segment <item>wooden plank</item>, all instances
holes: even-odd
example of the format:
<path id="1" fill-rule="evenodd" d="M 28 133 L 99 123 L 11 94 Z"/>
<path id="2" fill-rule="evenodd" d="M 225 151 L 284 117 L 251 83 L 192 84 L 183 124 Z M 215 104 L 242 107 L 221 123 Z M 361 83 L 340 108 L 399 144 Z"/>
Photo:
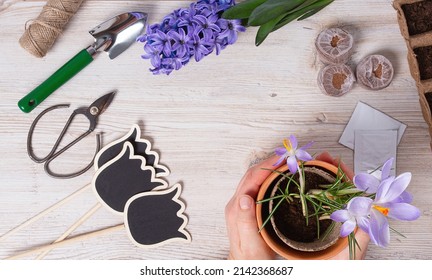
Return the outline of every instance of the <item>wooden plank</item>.
<path id="1" fill-rule="evenodd" d="M 50 97 L 31 114 L 23 114 L 16 106 L 17 101 L 41 82 L 77 52 L 92 42 L 88 30 L 112 15 L 129 10 L 143 10 L 149 12 L 149 23 L 157 22 L 174 9 L 187 6 L 192 1 L 126 1 L 86 0 L 45 58 L 35 59 L 19 46 L 18 41 L 28 20 L 36 17 L 45 1 L 0 1 L 0 77 L 0 90 L 3 100 L 0 104 L 0 152 L 3 158 L 0 162 L 0 235 L 70 194 L 91 181 L 94 170 L 71 180 L 52 179 L 45 174 L 41 165 L 32 162 L 26 155 L 26 140 L 28 129 L 35 116 L 43 109 L 55 104 L 70 102 L 72 108 L 88 105 L 98 97 L 114 89 L 119 90 L 112 104 L 100 118 L 97 131 L 102 132 L 104 144 L 123 136 L 135 122 L 139 125 L 172 173 L 167 178 L 171 185 L 181 181 L 184 189 L 181 197 L 185 201 L 192 243 L 167 245 L 156 249 L 143 250 L 135 247 L 123 231 L 51 251 L 47 259 L 224 259 L 229 250 L 223 210 L 249 163 L 257 154 L 270 153 L 290 134 L 294 134 L 303 142 L 314 140 L 313 152 L 329 151 L 340 156 L 352 167 L 354 152 L 338 144 L 338 140 L 358 101 L 364 102 L 405 123 L 408 127 L 398 149 L 398 172 L 413 172 L 413 178 L 409 190 L 414 194 L 414 204 L 422 210 L 422 216 L 418 221 L 409 223 L 393 221 L 390 225 L 408 237 L 404 239 L 392 235 L 391 245 L 385 250 L 370 244 L 367 259 L 431 259 L 432 239 L 429 233 L 432 222 L 430 199 L 432 195 L 430 137 L 421 113 L 414 81 L 410 76 L 406 58 L 407 50 L 396 21 L 396 13 L 389 0 L 336 1 L 320 13 L 302 22 L 294 22 L 275 32 L 258 48 L 254 46 L 256 28 L 250 28 L 218 56 L 211 54 L 198 63 L 193 62 L 169 76 L 154 76 L 148 70 L 150 62 L 141 58 L 143 44 L 136 43 L 126 52 L 111 62 L 103 53 L 90 65 Z M 357 86 L 346 96 L 333 99 L 320 93 L 316 83 L 316 76 L 322 64 L 317 60 L 313 45 L 314 39 L 321 29 L 335 25 L 344 27 L 354 33 L 356 45 L 350 65 L 354 66 L 365 55 L 383 52 L 395 65 L 395 76 L 391 86 L 379 92 L 366 91 Z M 85 192 L 78 199 L 1 243 L 0 259 L 30 248 L 49 243 L 55 240 L 96 202 L 93 192 Z M 36 141 L 45 152 L 71 110 L 55 113 L 39 127 Z M 77 168 L 84 165 L 94 151 L 94 137 L 89 137 L 81 145 L 59 159 L 59 168 Z M 117 224 L 122 219 L 103 209 L 76 231 L 75 235 Z M 69 132 L 68 137 L 76 137 L 79 132 Z M 86 124 L 82 120 L 78 128 Z"/>

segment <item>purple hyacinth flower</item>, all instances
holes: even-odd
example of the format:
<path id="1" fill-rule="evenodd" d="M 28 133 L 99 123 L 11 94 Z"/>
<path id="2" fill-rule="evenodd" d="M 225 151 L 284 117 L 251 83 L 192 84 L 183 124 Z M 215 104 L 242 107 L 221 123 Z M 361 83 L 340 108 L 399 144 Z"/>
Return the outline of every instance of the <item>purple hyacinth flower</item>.
<path id="1" fill-rule="evenodd" d="M 221 30 L 219 26 L 216 23 L 219 18 L 217 15 L 211 15 L 208 17 L 206 17 L 202 15 L 196 15 L 192 21 L 196 26 L 196 31 L 197 33 L 202 32 L 208 36 L 210 38 L 214 31 L 215 32 L 220 32 Z"/>
<path id="2" fill-rule="evenodd" d="M 182 9 L 177 9 L 163 18 L 163 22 L 171 28 L 176 28 L 177 26 L 177 24 L 181 16 Z"/>
<path id="3" fill-rule="evenodd" d="M 200 14 L 206 16 L 204 17 L 208 17 L 212 15 L 216 15 L 220 10 L 221 8 L 213 3 L 208 3 L 204 1 L 198 1 L 196 5 L 197 9 L 201 10 L 200 11 Z"/>
<path id="4" fill-rule="evenodd" d="M 368 217 L 370 213 L 373 200 L 369 198 L 365 197 L 355 197 L 349 201 L 346 209 L 334 211 L 329 217 L 334 221 L 343 223 L 341 229 L 340 237 L 345 237 L 352 233 L 357 225 L 365 232 L 369 232 L 369 221 Z"/>
<path id="5" fill-rule="evenodd" d="M 180 16 L 177 26 L 178 24 L 178 27 L 184 27 L 191 26 L 194 18 L 198 11 L 196 7 L 196 3 L 191 3 L 188 9 L 183 9 L 180 14 L 181 18 Z"/>
<path id="6" fill-rule="evenodd" d="M 136 40 L 149 45 L 144 50 L 148 53 L 142 56 L 143 58 L 152 59 L 152 63 L 155 68 L 149 70 L 155 74 L 169 74 L 174 70 L 178 70 L 184 65 L 193 57 L 199 62 L 203 57 L 209 54 L 215 49 L 217 55 L 229 44 L 235 41 L 237 36 L 231 32 L 226 32 L 221 37 L 222 30 L 218 23 L 221 18 L 223 11 L 234 5 L 234 0 L 200 0 L 188 6 L 190 7 L 177 9 L 168 15 L 164 17 L 161 23 L 148 26 L 146 34 L 141 36 Z M 159 56 L 156 55 L 156 50 L 159 50 Z M 237 33 L 242 29 L 238 28 Z"/>
<path id="7" fill-rule="evenodd" d="M 207 43 L 206 40 L 202 40 L 197 34 L 194 34 L 191 40 L 188 41 L 188 44 L 193 52 L 195 59 L 197 62 L 201 60 L 204 56 L 210 53 L 209 49 L 206 47 L 205 43 Z"/>
<path id="8" fill-rule="evenodd" d="M 146 30 L 146 32 L 142 35 L 138 36 L 137 41 L 140 42 L 144 43 L 149 40 L 149 35 L 150 35 L 156 32 L 156 30 L 160 28 L 159 24 L 154 24 L 150 25 L 147 25 Z M 150 41 L 149 43 L 151 43 Z"/>
<path id="9" fill-rule="evenodd" d="M 182 66 L 186 65 L 189 61 L 189 57 L 187 56 L 183 56 L 185 57 L 180 57 L 164 58 L 162 61 L 162 65 L 165 67 L 163 68 L 174 70 L 179 70 Z M 171 72 L 167 73 L 168 74 Z"/>
<path id="10" fill-rule="evenodd" d="M 172 30 L 167 33 L 174 40 L 174 44 L 172 46 L 172 50 L 176 52 L 176 56 L 181 58 L 187 55 L 189 51 L 188 44 L 188 40 L 189 42 L 190 38 L 181 27 L 178 31 L 179 32 Z"/>
<path id="11" fill-rule="evenodd" d="M 228 44 L 228 42 L 226 38 L 222 38 L 216 37 L 214 43 L 215 48 L 216 52 L 216 55 L 218 55 L 220 54 L 222 50 L 226 48 Z"/>
<path id="12" fill-rule="evenodd" d="M 308 161 L 312 160 L 312 156 L 306 151 L 314 142 L 310 142 L 299 149 L 297 140 L 295 136 L 291 135 L 288 139 L 284 139 L 283 143 L 285 147 L 280 147 L 275 149 L 275 153 L 280 156 L 279 160 L 273 165 L 279 165 L 282 161 L 286 159 L 288 167 L 291 173 L 296 173 L 298 169 L 298 160 L 304 161 Z"/>
<path id="13" fill-rule="evenodd" d="M 171 40 L 171 38 L 165 33 L 159 30 L 156 30 L 156 32 L 148 36 L 149 38 L 147 39 L 153 42 L 151 44 L 154 46 L 161 46 L 163 54 L 166 56 L 170 56 L 172 51 Z"/>
<path id="14" fill-rule="evenodd" d="M 144 47 L 146 54 L 143 54 L 142 57 L 144 59 L 150 59 L 152 65 L 156 68 L 160 67 L 161 63 L 161 55 L 160 57 L 161 51 L 161 46 L 154 46 L 147 43 Z"/>
<path id="15" fill-rule="evenodd" d="M 233 44 L 237 41 L 238 33 L 239 32 L 243 32 L 247 29 L 245 27 L 241 25 L 241 21 L 239 20 L 231 20 L 219 19 L 218 24 L 223 31 L 219 34 L 220 39 L 221 38 L 227 38 L 228 42 L 228 44 Z"/>

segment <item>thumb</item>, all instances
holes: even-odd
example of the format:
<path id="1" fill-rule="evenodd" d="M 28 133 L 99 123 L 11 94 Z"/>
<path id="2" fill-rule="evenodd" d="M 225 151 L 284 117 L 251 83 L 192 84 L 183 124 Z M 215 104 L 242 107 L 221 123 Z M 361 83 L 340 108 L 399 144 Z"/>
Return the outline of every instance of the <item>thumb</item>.
<path id="1" fill-rule="evenodd" d="M 248 195 L 239 195 L 234 205 L 236 214 L 235 226 L 237 230 L 237 234 L 238 242 L 234 250 L 231 248 L 231 258 L 238 259 L 274 259 L 275 254 L 267 245 L 262 238 L 260 233 L 258 231 L 258 224 L 256 220 L 255 207 L 255 200 Z"/>
<path id="2" fill-rule="evenodd" d="M 238 208 L 237 225 L 238 234 L 240 241 L 240 249 L 242 254 L 244 258 L 249 259 L 270 259 L 274 258 L 274 252 L 266 245 L 259 232 L 258 223 L 257 225 L 255 210 L 255 202 L 253 198 L 247 195 L 243 195 L 238 198 Z"/>
<path id="3" fill-rule="evenodd" d="M 244 231 L 244 233 L 248 233 L 249 231 L 253 232 L 257 232 L 258 231 L 255 210 L 255 202 L 253 198 L 248 195 L 241 195 L 238 199 L 239 212 L 238 213 L 238 225 L 239 231 Z"/>

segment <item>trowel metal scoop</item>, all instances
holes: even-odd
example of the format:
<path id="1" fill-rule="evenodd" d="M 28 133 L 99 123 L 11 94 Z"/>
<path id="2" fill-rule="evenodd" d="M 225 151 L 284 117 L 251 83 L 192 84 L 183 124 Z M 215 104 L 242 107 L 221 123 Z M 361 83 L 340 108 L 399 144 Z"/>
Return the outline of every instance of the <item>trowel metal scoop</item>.
<path id="1" fill-rule="evenodd" d="M 147 14 L 142 12 L 128 12 L 116 16 L 106 21 L 89 31 L 89 32 L 95 39 L 94 43 L 77 54 L 40 85 L 24 97 L 18 102 L 18 106 L 22 111 L 27 113 L 31 111 L 51 94 L 90 63 L 98 52 L 103 51 L 107 52 L 110 59 L 114 59 L 124 51 L 144 32 L 147 19 Z"/>

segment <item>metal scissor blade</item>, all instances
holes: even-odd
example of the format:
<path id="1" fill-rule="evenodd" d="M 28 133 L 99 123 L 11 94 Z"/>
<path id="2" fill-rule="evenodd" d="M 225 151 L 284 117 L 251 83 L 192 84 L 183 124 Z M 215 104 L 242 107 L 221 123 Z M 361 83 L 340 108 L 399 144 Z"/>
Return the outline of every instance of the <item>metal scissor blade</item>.
<path id="1" fill-rule="evenodd" d="M 99 98 L 95 101 L 89 106 L 90 113 L 93 115 L 99 115 L 103 113 L 110 104 L 116 92 L 117 91 L 113 91 L 113 92 L 108 93 Z"/>

